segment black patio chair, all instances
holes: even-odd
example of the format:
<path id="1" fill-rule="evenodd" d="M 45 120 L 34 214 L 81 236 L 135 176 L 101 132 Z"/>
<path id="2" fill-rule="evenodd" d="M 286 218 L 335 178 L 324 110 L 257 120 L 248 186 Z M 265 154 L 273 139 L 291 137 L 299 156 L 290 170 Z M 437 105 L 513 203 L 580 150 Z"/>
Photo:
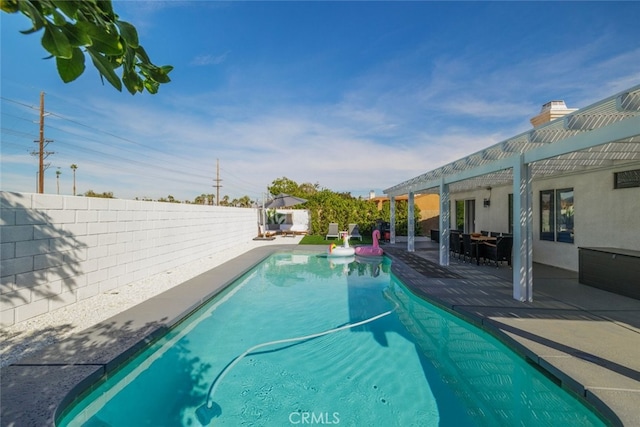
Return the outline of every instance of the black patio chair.
<path id="1" fill-rule="evenodd" d="M 449 238 L 450 252 L 458 255 L 458 259 L 460 259 L 460 255 L 462 254 L 462 245 L 459 232 L 455 230 L 451 230 L 449 234 Z"/>
<path id="2" fill-rule="evenodd" d="M 466 262 L 466 257 L 469 257 L 469 261 L 472 262 L 475 257 L 478 265 L 479 263 L 478 242 L 472 240 L 469 233 L 462 234 L 463 256 L 463 261 Z"/>
<path id="3" fill-rule="evenodd" d="M 494 261 L 497 268 L 500 262 L 507 261 L 508 265 L 511 266 L 512 256 L 513 237 L 508 236 L 498 237 L 495 244 L 485 243 L 483 249 L 483 255 L 486 260 Z"/>

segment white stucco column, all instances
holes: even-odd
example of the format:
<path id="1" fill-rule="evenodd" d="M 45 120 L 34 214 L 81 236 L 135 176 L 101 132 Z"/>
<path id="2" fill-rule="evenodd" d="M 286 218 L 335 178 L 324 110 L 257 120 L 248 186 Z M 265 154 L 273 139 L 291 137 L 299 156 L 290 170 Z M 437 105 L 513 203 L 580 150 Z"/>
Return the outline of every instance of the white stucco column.
<path id="1" fill-rule="evenodd" d="M 414 204 L 414 192 L 408 192 L 408 212 L 407 225 L 408 230 L 407 233 L 407 252 L 415 252 L 415 220 L 414 213 L 415 209 Z"/>
<path id="2" fill-rule="evenodd" d="M 532 221 L 533 215 L 530 165 L 524 163 L 524 155 L 518 155 L 514 163 L 513 172 L 513 213 L 514 217 L 512 266 L 513 270 L 513 298 L 520 301 L 533 301 L 533 269 L 532 265 L 533 245 L 533 234 Z"/>
<path id="3" fill-rule="evenodd" d="M 395 229 L 396 217 L 396 211 L 395 196 L 391 196 L 390 199 L 390 242 L 391 244 L 395 244 L 396 233 Z"/>
<path id="4" fill-rule="evenodd" d="M 447 266 L 449 265 L 450 250 L 449 241 L 450 214 L 449 203 L 450 197 L 448 184 L 444 184 L 444 180 L 441 180 L 440 188 L 439 227 L 439 259 L 440 265 Z"/>

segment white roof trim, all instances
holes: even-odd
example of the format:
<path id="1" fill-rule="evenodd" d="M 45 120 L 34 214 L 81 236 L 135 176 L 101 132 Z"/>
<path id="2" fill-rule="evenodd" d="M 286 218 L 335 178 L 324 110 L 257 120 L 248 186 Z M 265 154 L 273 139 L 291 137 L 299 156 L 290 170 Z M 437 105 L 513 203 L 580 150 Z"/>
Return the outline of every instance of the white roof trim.
<path id="1" fill-rule="evenodd" d="M 543 176 L 561 174 L 626 162 L 636 162 L 640 160 L 640 84 L 629 89 L 584 108 L 455 161 L 384 190 L 388 196 L 397 196 L 409 193 L 438 193 L 441 182 L 449 184 L 451 192 L 512 183 L 511 167 L 524 156 L 524 164 L 531 164 L 533 178 Z"/>

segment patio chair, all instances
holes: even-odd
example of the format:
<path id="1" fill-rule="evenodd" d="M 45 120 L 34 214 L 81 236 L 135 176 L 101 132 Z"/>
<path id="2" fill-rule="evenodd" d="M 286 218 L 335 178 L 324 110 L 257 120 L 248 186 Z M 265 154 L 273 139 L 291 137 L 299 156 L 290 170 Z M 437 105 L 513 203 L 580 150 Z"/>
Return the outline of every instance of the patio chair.
<path id="1" fill-rule="evenodd" d="M 459 259 L 462 252 L 462 245 L 461 241 L 460 234 L 459 232 L 455 230 L 451 230 L 449 235 L 450 243 L 450 250 L 453 254 L 457 254 Z"/>
<path id="2" fill-rule="evenodd" d="M 359 228 L 357 224 L 352 223 L 348 225 L 348 231 L 349 237 L 350 239 L 354 239 L 356 238 L 362 241 L 362 236 L 359 231 Z"/>
<path id="3" fill-rule="evenodd" d="M 471 238 L 471 234 L 465 232 L 462 236 L 463 242 L 462 241 L 463 246 L 462 250 L 463 256 L 463 261 L 466 262 L 466 257 L 468 256 L 471 263 L 475 257 L 478 265 L 479 263 L 478 242 L 473 241 Z"/>
<path id="4" fill-rule="evenodd" d="M 325 240 L 328 240 L 330 238 L 334 238 L 338 239 L 340 237 L 339 232 L 338 223 L 329 223 L 329 227 L 328 232 L 325 237 Z"/>
<path id="5" fill-rule="evenodd" d="M 511 265 L 512 254 L 513 238 L 509 236 L 501 236 L 503 237 L 498 237 L 495 244 L 488 243 L 484 243 L 483 248 L 483 255 L 485 260 L 491 260 L 495 262 L 497 267 L 499 266 L 499 262 L 507 261 L 508 265 Z"/>

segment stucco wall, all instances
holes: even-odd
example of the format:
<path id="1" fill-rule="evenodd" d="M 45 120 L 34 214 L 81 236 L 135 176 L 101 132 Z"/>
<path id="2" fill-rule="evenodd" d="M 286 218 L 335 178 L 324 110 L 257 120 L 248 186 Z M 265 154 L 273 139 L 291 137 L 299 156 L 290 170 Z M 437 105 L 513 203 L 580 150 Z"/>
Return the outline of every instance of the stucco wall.
<path id="1" fill-rule="evenodd" d="M 201 258 L 211 256 L 247 242 L 257 235 L 257 211 L 252 209 L 51 195 L 0 192 L 1 212 L 0 228 L 1 262 L 0 301 L 1 325 L 10 325 L 59 308 Z"/>
<path id="2" fill-rule="evenodd" d="M 613 176 L 614 172 L 640 168 L 639 163 L 622 167 L 615 167 L 588 172 L 536 180 L 532 186 L 533 220 L 533 261 L 577 271 L 579 258 L 578 247 L 613 247 L 636 250 L 640 250 L 640 188 L 613 189 Z M 574 188 L 575 230 L 574 243 L 565 243 L 540 240 L 540 215 L 539 206 L 540 190 L 556 190 L 564 188 Z M 511 185 L 491 188 L 491 203 L 489 207 L 483 207 L 483 199 L 489 197 L 489 190 L 481 189 L 475 192 L 457 193 L 451 195 L 451 217 L 455 219 L 455 200 L 476 199 L 476 212 L 475 231 L 487 230 L 501 232 L 508 232 L 508 194 L 513 192 Z"/>
<path id="3" fill-rule="evenodd" d="M 534 210 L 534 261 L 578 271 L 578 247 L 612 247 L 636 250 L 640 250 L 640 188 L 613 189 L 613 172 L 632 169 L 640 166 L 603 170 L 592 173 L 567 176 L 539 181 L 533 186 Z M 575 230 L 574 244 L 561 243 L 539 240 L 540 223 L 539 202 L 539 191 L 546 190 L 568 188 L 574 188 Z"/>

